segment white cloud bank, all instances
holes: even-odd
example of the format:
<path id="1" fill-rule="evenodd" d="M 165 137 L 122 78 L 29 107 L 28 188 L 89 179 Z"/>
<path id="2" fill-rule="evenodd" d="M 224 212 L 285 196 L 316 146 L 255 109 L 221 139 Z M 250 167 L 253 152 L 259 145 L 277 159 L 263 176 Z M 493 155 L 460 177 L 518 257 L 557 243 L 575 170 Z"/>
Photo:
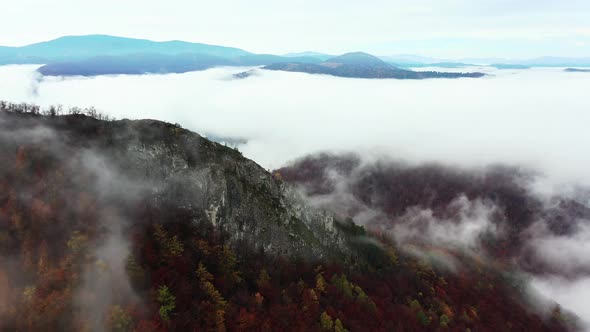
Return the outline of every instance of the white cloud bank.
<path id="1" fill-rule="evenodd" d="M 28 101 L 43 104 L 61 103 L 66 105 L 93 106 L 118 118 L 152 118 L 175 122 L 195 131 L 213 133 L 220 136 L 237 136 L 249 139 L 249 143 L 241 148 L 245 154 L 268 168 L 275 168 L 296 157 L 320 150 L 373 151 L 412 161 L 433 160 L 470 166 L 498 162 L 515 163 L 533 167 L 557 179 L 589 182 L 590 149 L 590 100 L 587 94 L 590 76 L 582 73 L 566 73 L 559 69 L 503 70 L 483 79 L 387 80 L 348 79 L 293 73 L 261 71 L 260 75 L 241 80 L 230 80 L 231 74 L 241 70 L 221 68 L 184 74 L 139 76 L 108 76 L 93 78 L 47 78 L 37 85 L 34 66 L 0 66 L 0 98 L 16 101 Z"/>
<path id="2" fill-rule="evenodd" d="M 555 277 L 551 277 L 547 278 L 536 278 L 532 280 L 532 287 L 545 296 L 552 299 L 568 310 L 571 310 L 582 319 L 585 330 L 590 331 L 590 308 L 589 304 L 590 292 L 590 278 L 581 278 L 573 280 L 567 280 Z"/>
<path id="3" fill-rule="evenodd" d="M 487 234 L 496 235 L 501 231 L 497 225 L 493 224 L 491 215 L 496 212 L 496 207 L 479 200 L 471 201 L 465 196 L 460 196 L 449 204 L 449 209 L 456 209 L 457 213 L 452 220 L 441 220 L 433 215 L 433 211 L 429 209 L 421 209 L 415 208 L 408 210 L 398 223 L 395 224 L 391 233 L 398 243 L 404 243 L 408 241 L 414 241 L 418 240 L 436 245 L 458 247 L 471 250 L 480 253 L 481 237 Z"/>

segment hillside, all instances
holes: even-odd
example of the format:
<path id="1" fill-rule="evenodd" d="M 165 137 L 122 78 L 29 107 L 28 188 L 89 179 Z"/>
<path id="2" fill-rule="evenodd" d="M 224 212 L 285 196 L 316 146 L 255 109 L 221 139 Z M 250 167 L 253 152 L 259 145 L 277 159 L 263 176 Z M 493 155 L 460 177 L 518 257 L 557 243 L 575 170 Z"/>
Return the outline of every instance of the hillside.
<path id="1" fill-rule="evenodd" d="M 216 66 L 231 65 L 232 62 L 224 58 L 213 56 L 198 54 L 164 55 L 158 54 L 134 54 L 126 56 L 105 56 L 95 57 L 84 60 L 54 63 L 42 66 L 36 71 L 45 76 L 91 76 L 120 74 L 135 75 L 139 75 L 151 73 L 155 74 L 174 73 L 182 73 L 203 70 Z"/>
<path id="2" fill-rule="evenodd" d="M 33 105 L 0 103 L 0 143 L 3 153 L 0 166 L 0 330 L 77 331 L 81 330 L 154 331 L 220 330 L 239 331 L 507 331 L 564 331 L 577 329 L 575 317 L 550 304 L 546 312 L 536 311 L 527 300 L 525 282 L 516 271 L 458 250 L 439 248 L 417 243 L 409 251 L 382 234 L 358 225 L 348 216 L 313 206 L 288 180 L 297 183 L 297 173 L 308 179 L 303 170 L 271 174 L 237 152 L 175 125 L 152 120 L 109 120 L 92 109 L 74 109 L 62 116 L 57 108 L 42 110 Z M 455 260 L 461 268 L 453 270 L 440 263 L 440 256 Z M 343 169 L 357 166 L 343 161 Z M 429 254 L 416 256 L 415 249 Z"/>
<path id="3" fill-rule="evenodd" d="M 38 72 L 45 76 L 93 76 L 119 74 L 135 75 L 152 74 L 183 73 L 204 70 L 220 66 L 259 66 L 274 63 L 281 63 L 296 60 L 304 63 L 320 61 L 314 58 L 303 57 L 299 58 L 283 58 L 279 56 L 262 54 L 255 54 L 233 57 L 225 57 L 196 53 L 185 53 L 174 55 L 170 55 L 154 53 L 139 53 L 119 56 L 100 56 L 87 59 L 50 63 L 39 68 Z"/>
<path id="4" fill-rule="evenodd" d="M 322 206 L 342 215 L 364 219 L 365 227 L 387 233 L 400 240 L 402 231 L 412 235 L 409 242 L 429 244 L 436 242 L 427 232 L 430 227 L 432 231 L 443 231 L 444 227 L 461 230 L 460 224 L 469 229 L 480 229 L 481 235 L 473 235 L 468 247 L 477 249 L 478 254 L 493 257 L 498 261 L 507 264 L 516 263 L 517 267 L 535 274 L 555 274 L 571 278 L 570 271 L 555 269 L 533 252 L 531 244 L 542 236 L 531 232 L 542 223 L 545 228 L 543 236 L 562 237 L 573 236 L 579 230 L 590 224 L 590 207 L 587 200 L 588 194 L 578 197 L 553 197 L 549 205 L 529 189 L 534 177 L 533 172 L 514 167 L 496 166 L 479 169 L 460 169 L 439 164 L 407 165 L 401 162 L 383 160 L 365 164 L 357 155 L 341 155 L 319 154 L 305 157 L 289 166 L 278 170 L 285 180 L 299 186 L 311 198 L 321 198 Z M 581 264 L 576 272 L 584 274 L 590 271 Z M 473 214 L 481 215 L 489 224 L 473 221 L 478 219 Z M 444 234 L 437 234 L 436 238 L 446 246 Z M 346 199 L 347 204 L 342 204 L 341 199 Z M 466 245 L 455 241 L 454 245 Z M 418 228 L 422 233 L 413 233 Z M 366 216 L 368 210 L 372 213 Z"/>

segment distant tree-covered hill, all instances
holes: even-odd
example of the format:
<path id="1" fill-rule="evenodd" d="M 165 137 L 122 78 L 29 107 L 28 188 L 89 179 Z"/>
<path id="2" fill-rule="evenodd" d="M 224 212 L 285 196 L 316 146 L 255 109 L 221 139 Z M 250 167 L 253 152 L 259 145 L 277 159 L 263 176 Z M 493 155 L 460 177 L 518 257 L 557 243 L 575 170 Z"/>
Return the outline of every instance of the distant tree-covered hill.
<path id="1" fill-rule="evenodd" d="M 393 66 L 374 56 L 360 52 L 346 54 L 332 58 L 320 63 L 298 63 L 294 61 L 286 63 L 276 63 L 264 67 L 264 69 L 297 72 L 301 72 L 313 74 L 322 74 L 343 77 L 353 78 L 404 79 L 448 78 L 452 78 L 469 77 L 476 78 L 484 76 L 485 74 L 476 72 L 468 73 L 457 73 L 445 72 L 425 71 L 421 72 L 402 69 Z"/>
<path id="2" fill-rule="evenodd" d="M 259 66 L 274 63 L 280 63 L 294 60 L 272 55 L 263 55 L 252 54 L 230 58 L 204 54 L 192 53 L 186 53 L 174 55 L 169 55 L 154 53 L 145 53 L 143 54 L 133 54 L 118 56 L 100 56 L 87 59 L 51 63 L 41 67 L 37 70 L 44 76 L 92 76 L 116 74 L 125 74 L 134 75 L 151 74 L 182 73 L 203 70 L 219 66 Z M 301 62 L 315 62 L 320 61 L 311 57 L 294 58 Z"/>
<path id="3" fill-rule="evenodd" d="M 590 72 L 590 69 L 586 69 L 572 68 L 567 68 L 563 71 L 570 72 Z"/>

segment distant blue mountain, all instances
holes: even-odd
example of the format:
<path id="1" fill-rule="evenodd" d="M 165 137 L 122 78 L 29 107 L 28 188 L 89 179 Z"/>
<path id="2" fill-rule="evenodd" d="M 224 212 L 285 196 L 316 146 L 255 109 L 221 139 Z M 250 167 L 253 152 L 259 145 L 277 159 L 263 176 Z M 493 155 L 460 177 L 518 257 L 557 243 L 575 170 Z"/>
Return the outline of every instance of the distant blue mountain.
<path id="1" fill-rule="evenodd" d="M 569 72 L 573 72 L 586 73 L 590 73 L 590 69 L 586 69 L 572 68 L 568 68 L 564 69 L 564 71 Z"/>
<path id="2" fill-rule="evenodd" d="M 413 55 L 395 55 L 393 56 L 379 56 L 382 60 L 400 67 L 423 67 L 432 66 L 439 67 L 456 68 L 464 66 L 484 65 L 501 69 L 527 69 L 533 67 L 590 67 L 590 57 L 582 57 L 578 58 L 566 57 L 554 57 L 548 56 L 529 59 L 488 58 L 467 58 L 454 60 L 446 59 L 438 59 Z"/>
<path id="3" fill-rule="evenodd" d="M 49 41 L 21 47 L 0 47 L 0 64 L 50 63 L 77 60 L 83 60 L 99 56 L 118 56 L 147 53 L 169 55 L 191 53 L 229 58 L 249 55 L 253 54 L 237 48 L 179 41 L 156 42 L 148 40 L 118 37 L 103 35 L 88 35 L 86 36 L 68 36 Z"/>
<path id="4" fill-rule="evenodd" d="M 335 57 L 336 56 L 317 52 L 308 51 L 304 52 L 289 53 L 282 56 L 285 56 L 283 57 L 295 58 L 306 57 L 320 59 L 318 60 L 324 61 L 331 58 Z"/>
<path id="5" fill-rule="evenodd" d="M 342 65 L 370 66 L 373 67 L 389 67 L 389 65 L 379 58 L 370 54 L 362 52 L 352 52 L 331 58 L 326 60 L 323 65 L 328 66 L 331 64 Z"/>
<path id="6" fill-rule="evenodd" d="M 427 65 L 435 63 L 444 62 L 450 62 L 450 61 L 415 55 L 407 54 L 401 54 L 397 55 L 379 56 L 379 58 L 385 61 L 390 63 L 409 64 L 420 64 Z"/>
<path id="7" fill-rule="evenodd" d="M 500 70 L 509 69 L 528 69 L 532 68 L 528 65 L 518 64 L 504 64 L 500 63 L 502 64 L 491 64 L 490 66 Z"/>
<path id="8" fill-rule="evenodd" d="M 417 68 L 428 67 L 451 68 L 458 68 L 471 67 L 476 65 L 466 63 L 458 62 L 448 62 L 426 63 L 393 63 L 389 62 L 394 66 L 404 68 Z"/>
<path id="9" fill-rule="evenodd" d="M 479 64 L 484 64 L 501 69 L 523 69 L 535 67 L 590 67 L 590 57 L 584 57 L 575 58 L 569 57 L 556 57 L 547 56 L 530 59 L 522 59 L 518 60 L 512 59 L 503 59 L 499 58 L 493 59 L 467 59 L 463 61 Z M 520 68 L 517 66 L 523 66 Z"/>
<path id="10" fill-rule="evenodd" d="M 295 57 L 288 57 L 266 54 L 250 54 L 248 55 L 240 56 L 232 59 L 234 65 L 247 66 L 254 66 L 267 65 L 273 63 L 279 63 L 295 61 L 305 63 L 318 63 L 322 61 L 316 58 L 307 56 Z"/>

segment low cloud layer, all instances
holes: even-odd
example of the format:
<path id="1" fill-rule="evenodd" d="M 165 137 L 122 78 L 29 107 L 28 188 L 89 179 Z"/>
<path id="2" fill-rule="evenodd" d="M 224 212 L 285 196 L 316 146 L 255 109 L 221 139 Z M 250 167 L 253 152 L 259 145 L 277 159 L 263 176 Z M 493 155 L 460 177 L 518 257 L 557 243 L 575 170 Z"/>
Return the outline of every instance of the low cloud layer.
<path id="1" fill-rule="evenodd" d="M 547 274 L 535 276 L 532 280 L 532 286 L 542 294 L 554 300 L 567 309 L 572 310 L 583 319 L 588 330 L 590 330 L 590 309 L 587 302 L 590 297 L 590 221 L 586 221 L 578 226 L 574 234 L 558 236 L 549 234 L 546 230 L 544 224 L 540 223 L 535 231 L 539 233 L 529 242 L 527 250 L 528 258 L 527 264 L 533 264 L 548 271 Z"/>
<path id="2" fill-rule="evenodd" d="M 318 151 L 367 151 L 412 161 L 430 160 L 466 165 L 495 163 L 500 162 L 530 166 L 560 181 L 590 181 L 587 171 L 590 157 L 585 151 L 590 141 L 590 135 L 586 127 L 590 120 L 589 105 L 586 88 L 590 82 L 590 75 L 573 75 L 558 68 L 521 70 L 493 70 L 492 75 L 482 79 L 430 80 L 419 81 L 346 79 L 306 74 L 260 71 L 258 75 L 241 80 L 232 80 L 230 75 L 243 70 L 238 68 L 221 68 L 179 75 L 113 76 L 90 78 L 44 78 L 39 84 L 34 65 L 0 67 L 0 97 L 13 101 L 29 101 L 45 105 L 59 103 L 67 105 L 93 106 L 118 118 L 152 118 L 181 123 L 185 128 L 218 136 L 246 138 L 249 142 L 240 148 L 246 155 L 268 168 L 276 168 L 297 157 Z"/>
<path id="3" fill-rule="evenodd" d="M 590 238 L 590 209 L 584 189 L 555 192 L 548 196 L 546 192 L 539 192 L 533 184 L 543 176 L 531 170 L 502 166 L 466 168 L 441 164 L 411 164 L 385 158 L 372 160 L 352 154 L 341 155 L 325 153 L 305 157 L 277 171 L 286 181 L 296 184 L 310 203 L 337 212 L 342 218 L 350 217 L 370 230 L 390 236 L 405 252 L 433 262 L 450 271 L 458 271 L 466 267 L 456 256 L 466 254 L 476 260 L 493 266 L 497 264 L 517 274 L 524 272 L 532 277 L 531 305 L 550 315 L 553 305 L 547 298 L 557 301 L 568 310 L 574 310 L 587 323 L 590 317 L 580 306 L 585 301 L 584 292 L 578 296 L 574 293 L 590 275 L 587 243 Z"/>
<path id="4" fill-rule="evenodd" d="M 417 242 L 443 246 L 459 247 L 475 251 L 480 252 L 481 241 L 481 237 L 486 234 L 497 235 L 499 231 L 499 226 L 495 225 L 491 222 L 493 214 L 497 208 L 493 205 L 479 200 L 470 201 L 466 196 L 462 195 L 449 204 L 448 208 L 457 212 L 452 220 L 442 220 L 434 215 L 431 209 L 410 208 L 400 219 L 398 224 L 394 225 L 391 233 L 398 242 Z"/>
<path id="5" fill-rule="evenodd" d="M 544 267 L 544 270 L 550 273 L 573 278 L 581 275 L 586 276 L 590 276 L 590 220 L 584 220 L 579 224 L 575 225 L 572 234 L 556 235 L 547 230 L 547 226 L 544 222 L 540 222 L 532 227 L 528 232 L 533 233 L 525 251 L 527 255 L 528 263 L 532 264 L 538 267 Z"/>
<path id="6" fill-rule="evenodd" d="M 532 281 L 532 287 L 545 296 L 552 299 L 565 308 L 574 312 L 581 318 L 586 325 L 586 330 L 590 330 L 590 308 L 588 305 L 588 299 L 590 296 L 590 278 L 586 277 L 569 280 L 557 277 L 551 277 L 547 278 L 534 278 Z"/>

